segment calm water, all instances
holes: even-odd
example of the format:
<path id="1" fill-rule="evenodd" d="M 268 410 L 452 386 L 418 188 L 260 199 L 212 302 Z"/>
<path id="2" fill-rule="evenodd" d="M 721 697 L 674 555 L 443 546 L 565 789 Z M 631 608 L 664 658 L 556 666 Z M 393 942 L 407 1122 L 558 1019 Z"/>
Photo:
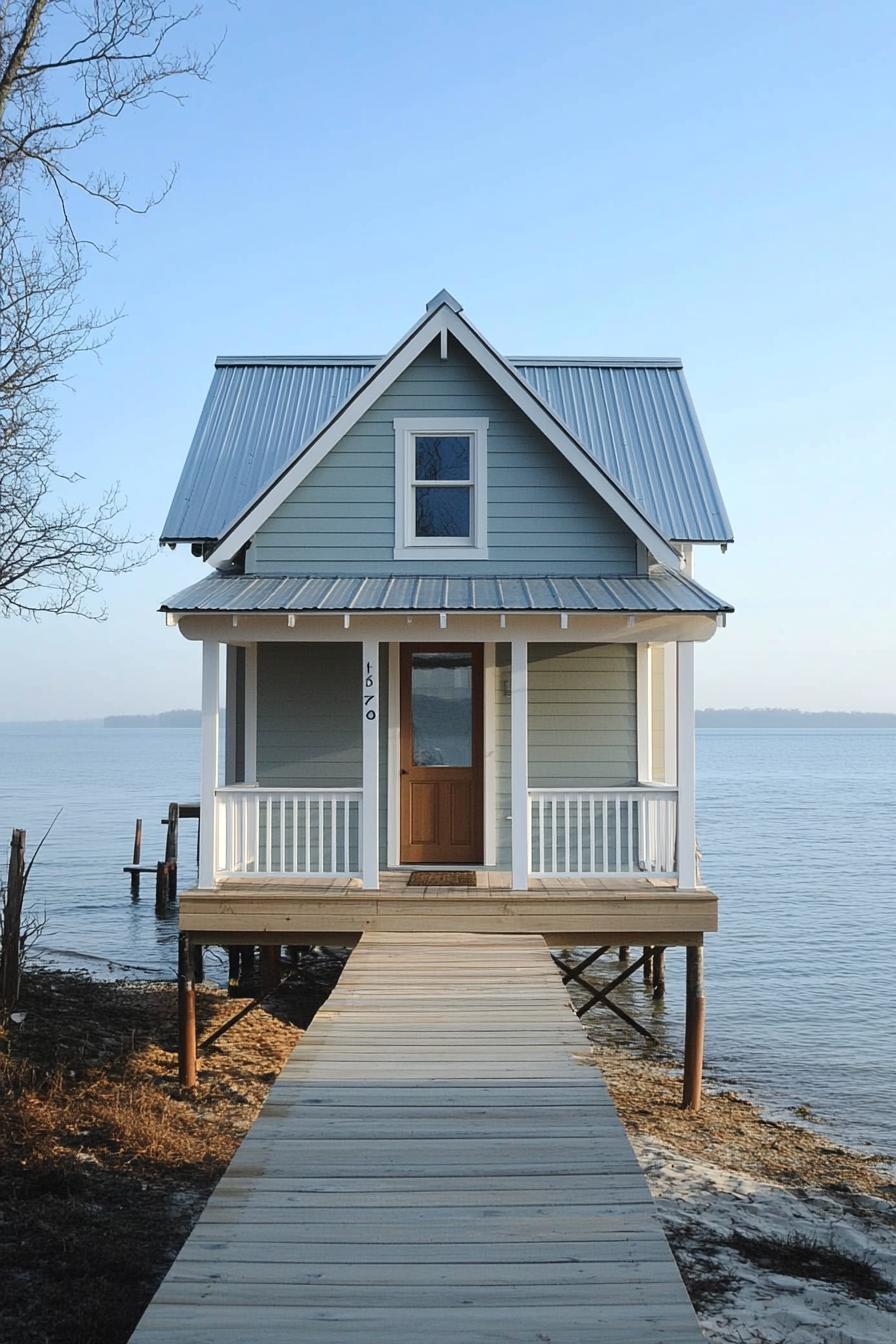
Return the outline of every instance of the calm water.
<path id="1" fill-rule="evenodd" d="M 853 1141 L 896 1152 L 896 1032 L 891 999 L 894 976 L 894 818 L 896 814 L 896 735 L 735 735 L 698 738 L 699 829 L 705 878 L 721 895 L 721 933 L 708 940 L 706 959 L 708 1004 L 707 1057 L 710 1073 L 779 1109 L 807 1104 L 831 1131 Z M 134 730 L 43 728 L 0 728 L 0 833 L 4 846 L 11 826 L 24 825 L 34 843 L 59 808 L 63 810 L 31 876 L 30 906 L 48 917 L 42 941 L 45 956 L 60 964 L 84 966 L 101 975 L 172 975 L 175 959 L 176 919 L 161 923 L 154 918 L 151 878 L 139 903 L 132 903 L 121 865 L 130 860 L 134 818 L 144 817 L 144 860 L 163 857 L 164 829 L 159 823 L 170 800 L 196 798 L 199 732 L 185 729 Z M 668 992 L 664 1005 L 655 1007 L 635 976 L 618 997 L 676 1050 L 681 1040 L 683 951 L 668 953 Z M 182 828 L 181 881 L 190 883 L 195 826 L 185 821 Z M 615 1025 L 600 1026 L 619 1040 Z"/>

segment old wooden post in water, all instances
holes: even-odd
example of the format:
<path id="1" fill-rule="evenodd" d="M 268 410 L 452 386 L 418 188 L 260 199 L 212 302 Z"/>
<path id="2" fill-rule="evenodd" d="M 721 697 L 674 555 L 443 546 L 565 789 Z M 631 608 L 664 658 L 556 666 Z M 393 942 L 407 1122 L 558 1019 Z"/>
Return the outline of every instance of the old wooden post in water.
<path id="1" fill-rule="evenodd" d="M 3 906 L 2 942 L 0 946 L 0 1008 L 4 1015 L 12 1011 L 18 999 L 21 970 L 21 917 L 26 878 L 25 857 L 26 831 L 19 829 L 13 829 L 11 839 L 6 891 Z"/>

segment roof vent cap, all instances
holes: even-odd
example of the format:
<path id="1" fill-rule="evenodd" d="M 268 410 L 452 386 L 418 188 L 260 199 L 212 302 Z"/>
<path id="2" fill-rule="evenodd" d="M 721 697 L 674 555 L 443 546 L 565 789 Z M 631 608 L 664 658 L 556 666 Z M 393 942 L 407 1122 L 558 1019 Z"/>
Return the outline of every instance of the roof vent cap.
<path id="1" fill-rule="evenodd" d="M 444 304 L 457 313 L 462 312 L 462 306 L 448 290 L 442 289 L 426 304 L 426 312 L 428 313 L 433 311 Z"/>

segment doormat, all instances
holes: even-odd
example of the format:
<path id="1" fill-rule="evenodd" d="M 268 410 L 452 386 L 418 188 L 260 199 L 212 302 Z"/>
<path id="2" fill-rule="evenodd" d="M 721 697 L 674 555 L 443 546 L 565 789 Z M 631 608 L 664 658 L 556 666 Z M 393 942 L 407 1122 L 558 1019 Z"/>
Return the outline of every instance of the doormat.
<path id="1" fill-rule="evenodd" d="M 410 873 L 407 885 L 415 887 L 428 886 L 476 887 L 477 883 L 476 873 L 472 871 L 457 871 L 433 870 L 431 871 L 415 871 Z"/>

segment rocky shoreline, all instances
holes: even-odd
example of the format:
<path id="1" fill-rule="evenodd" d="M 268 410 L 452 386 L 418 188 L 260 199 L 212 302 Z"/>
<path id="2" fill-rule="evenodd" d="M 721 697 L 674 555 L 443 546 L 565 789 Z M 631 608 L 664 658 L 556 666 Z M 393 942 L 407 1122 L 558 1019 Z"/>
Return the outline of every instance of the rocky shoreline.
<path id="1" fill-rule="evenodd" d="M 200 1080 L 195 1093 L 185 1096 L 177 1089 L 175 991 L 170 983 L 99 982 L 75 973 L 38 970 L 27 975 L 20 1006 L 25 1017 L 0 1034 L 0 1264 L 0 1338 L 36 1338 L 54 1344 L 123 1344 L 259 1108 L 282 1064 L 338 975 L 339 959 L 310 952 L 274 1000 L 248 1014 L 200 1055 Z M 673 1065 L 642 1050 L 602 1045 L 595 1025 L 595 1055 L 646 1174 L 708 1339 L 731 1344 L 884 1344 L 896 1330 L 896 1186 L 889 1160 L 851 1151 L 801 1125 L 773 1120 L 738 1095 L 709 1086 L 698 1117 L 680 1110 L 680 1077 Z M 202 986 L 197 1002 L 201 1040 L 225 1023 L 240 1006 L 215 987 Z"/>

